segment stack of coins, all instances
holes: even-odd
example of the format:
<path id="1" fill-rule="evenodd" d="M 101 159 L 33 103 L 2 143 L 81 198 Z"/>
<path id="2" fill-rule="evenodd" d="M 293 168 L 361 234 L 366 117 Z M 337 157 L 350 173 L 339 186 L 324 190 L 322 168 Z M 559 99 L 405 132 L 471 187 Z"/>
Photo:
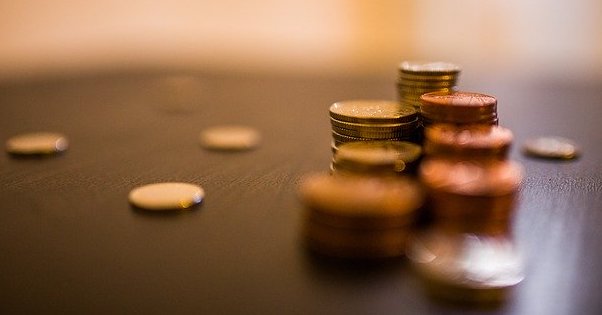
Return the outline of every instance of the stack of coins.
<path id="1" fill-rule="evenodd" d="M 513 137 L 512 132 L 508 129 L 500 126 L 482 125 L 468 125 L 460 126 L 448 124 L 436 124 L 430 126 L 425 129 L 425 135 L 424 150 L 426 155 L 430 157 L 451 158 L 468 160 L 481 159 L 495 159 L 502 160 L 506 158 L 512 142 Z"/>
<path id="2" fill-rule="evenodd" d="M 410 142 L 402 141 L 363 141 L 359 142 L 342 143 L 335 153 L 331 165 L 331 173 L 338 174 L 381 176 L 398 175 L 408 173 L 414 173 L 421 157 L 422 149 L 419 145 Z"/>
<path id="3" fill-rule="evenodd" d="M 459 66 L 445 62 L 416 62 L 404 61 L 399 66 L 399 75 L 397 85 L 399 98 L 401 103 L 407 105 L 420 109 L 420 96 L 425 93 L 434 92 L 448 93 L 453 91 L 456 85 L 461 70 Z"/>
<path id="4" fill-rule="evenodd" d="M 303 239 L 308 248 L 314 252 L 328 256 L 344 258 L 375 259 L 400 256 L 404 254 L 416 211 L 421 206 L 423 197 L 418 185 L 410 179 L 401 177 L 393 179 L 380 177 L 350 176 L 333 176 L 325 174 L 316 174 L 305 178 L 301 183 L 299 191 L 302 201 L 306 205 L 303 228 Z"/>
<path id="5" fill-rule="evenodd" d="M 495 97 L 478 93 L 458 91 L 452 92 L 434 92 L 425 94 L 420 97 L 421 104 L 420 108 L 422 123 L 423 127 L 436 123 L 446 123 L 459 125 L 474 124 L 483 124 L 498 125 L 497 110 L 497 101 Z"/>
<path id="6" fill-rule="evenodd" d="M 430 231 L 419 236 L 414 241 L 410 255 L 412 262 L 427 284 L 427 288 L 432 294 L 457 301 L 474 303 L 503 301 L 509 290 L 521 281 L 523 277 L 518 254 L 513 245 L 510 233 L 511 221 L 517 195 L 523 172 L 521 166 L 517 163 L 501 159 L 494 153 L 491 159 L 485 158 L 468 159 L 446 158 L 442 155 L 430 157 L 420 165 L 420 177 L 429 195 L 429 201 L 434 218 L 434 222 Z"/>
<path id="7" fill-rule="evenodd" d="M 377 100 L 352 100 L 334 103 L 330 108 L 330 119 L 332 128 L 333 144 L 333 151 L 337 149 L 339 145 L 349 142 L 366 141 L 397 140 L 411 140 L 415 138 L 419 123 L 417 111 L 412 106 L 404 106 L 395 101 Z"/>

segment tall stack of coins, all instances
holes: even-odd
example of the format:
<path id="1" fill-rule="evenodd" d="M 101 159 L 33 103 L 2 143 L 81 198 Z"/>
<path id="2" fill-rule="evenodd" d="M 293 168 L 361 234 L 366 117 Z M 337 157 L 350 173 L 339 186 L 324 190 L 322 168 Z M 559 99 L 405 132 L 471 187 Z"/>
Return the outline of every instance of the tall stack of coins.
<path id="1" fill-rule="evenodd" d="M 479 93 L 458 91 L 452 92 L 434 92 L 425 94 L 420 97 L 421 104 L 420 109 L 423 127 L 436 123 L 446 123 L 459 125 L 474 124 L 483 124 L 498 125 L 497 108 L 497 101 L 495 97 Z"/>
<path id="2" fill-rule="evenodd" d="M 449 93 L 453 91 L 457 83 L 460 72 L 460 67 L 451 63 L 443 62 L 418 62 L 404 61 L 399 66 L 399 75 L 397 84 L 399 100 L 403 104 L 415 107 L 416 109 L 420 109 L 420 96 L 425 93 L 434 92 Z"/>
<path id="3" fill-rule="evenodd" d="M 413 107 L 401 105 L 397 102 L 384 100 L 352 100 L 338 102 L 331 105 L 329 110 L 332 129 L 333 142 L 333 150 L 337 149 L 339 145 L 350 142 L 392 140 L 405 141 L 414 139 L 419 125 L 419 120 L 417 112 Z"/>
<path id="4" fill-rule="evenodd" d="M 337 151 L 335 152 L 331 166 L 331 171 L 335 174 L 382 176 L 397 175 L 408 173 L 414 173 L 416 169 L 422 153 L 422 148 L 418 145 L 410 142 L 402 141 L 361 141 L 341 144 Z"/>
<path id="5" fill-rule="evenodd" d="M 299 189 L 300 196 L 306 207 L 303 225 L 303 239 L 308 248 L 315 252 L 328 256 L 344 258 L 375 259 L 400 256 L 404 254 L 416 211 L 421 206 L 423 198 L 421 191 L 416 183 L 406 178 L 389 179 L 380 177 L 350 176 L 334 176 L 323 174 L 316 174 L 305 178 L 302 182 Z"/>
<path id="6" fill-rule="evenodd" d="M 430 293 L 439 297 L 460 302 L 475 303 L 495 303 L 504 301 L 509 291 L 523 279 L 520 257 L 510 237 L 510 223 L 518 190 L 522 177 L 522 167 L 516 163 L 503 160 L 463 160 L 432 158 L 422 163 L 420 170 L 420 177 L 428 192 L 435 221 L 431 230 L 415 238 L 409 256 L 419 273 L 423 278 Z"/>

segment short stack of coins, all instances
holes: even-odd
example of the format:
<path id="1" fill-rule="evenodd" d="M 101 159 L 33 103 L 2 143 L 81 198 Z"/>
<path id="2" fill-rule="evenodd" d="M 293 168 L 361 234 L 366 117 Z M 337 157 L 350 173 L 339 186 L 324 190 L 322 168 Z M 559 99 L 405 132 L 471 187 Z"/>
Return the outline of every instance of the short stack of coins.
<path id="1" fill-rule="evenodd" d="M 361 141 L 341 144 L 335 153 L 331 165 L 332 174 L 347 175 L 389 176 L 391 175 L 412 174 L 416 171 L 422 153 L 422 148 L 418 145 L 414 143 L 403 141 Z"/>
<path id="2" fill-rule="evenodd" d="M 419 185 L 410 179 L 401 177 L 395 179 L 378 177 L 353 176 L 333 176 L 325 174 L 316 174 L 304 178 L 298 191 L 305 206 L 302 237 L 307 247 L 314 252 L 331 257 L 361 259 L 378 259 L 402 256 L 405 252 L 411 229 L 417 209 L 422 205 L 423 197 Z"/>
<path id="3" fill-rule="evenodd" d="M 426 159 L 420 166 L 420 178 L 428 193 L 430 209 L 434 219 L 430 229 L 416 237 L 409 253 L 410 259 L 425 281 L 429 293 L 444 299 L 473 304 L 487 304 L 503 302 L 512 288 L 523 280 L 521 260 L 511 238 L 511 221 L 523 172 L 522 166 L 506 159 L 512 140 L 512 132 L 502 127 L 491 125 L 433 124 L 425 129 L 425 145 Z"/>
<path id="4" fill-rule="evenodd" d="M 337 102 L 331 105 L 329 110 L 332 129 L 333 142 L 333 150 L 336 150 L 338 146 L 344 143 L 362 141 L 379 141 L 386 140 L 407 141 L 415 139 L 419 124 L 419 119 L 417 111 L 412 106 L 405 106 L 393 101 L 381 100 L 352 100 Z"/>
<path id="5" fill-rule="evenodd" d="M 415 107 L 416 109 L 420 109 L 420 96 L 425 93 L 434 92 L 449 93 L 453 91 L 457 83 L 461 71 L 460 67 L 454 64 L 445 62 L 420 62 L 404 61 L 399 66 L 398 79 L 397 84 L 399 100 L 403 104 Z"/>
<path id="6" fill-rule="evenodd" d="M 454 91 L 452 92 L 434 92 L 425 94 L 420 97 L 420 109 L 422 124 L 425 127 L 437 123 L 444 123 L 460 125 L 475 124 L 483 124 L 498 125 L 497 108 L 497 101 L 495 97 L 479 93 L 460 91 Z"/>

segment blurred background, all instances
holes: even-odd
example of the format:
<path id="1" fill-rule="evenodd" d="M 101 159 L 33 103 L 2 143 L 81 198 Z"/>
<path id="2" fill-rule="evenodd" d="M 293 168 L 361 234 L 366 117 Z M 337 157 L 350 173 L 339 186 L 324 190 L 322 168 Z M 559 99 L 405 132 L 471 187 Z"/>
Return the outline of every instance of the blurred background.
<path id="1" fill-rule="evenodd" d="M 463 66 L 465 75 L 543 78 L 555 77 L 588 80 L 602 78 L 602 0 L 538 0 L 530 1 L 508 0 L 458 0 L 454 1 L 416 0 L 347 1 L 343 0 L 245 0 L 196 1 L 190 0 L 87 0 L 15 1 L 1 0 L 0 8 L 0 82 L 83 75 L 117 71 L 162 70 L 226 72 L 232 73 L 251 72 L 274 74 L 320 76 L 369 76 L 394 79 L 398 62 L 404 59 L 439 60 L 455 62 Z"/>

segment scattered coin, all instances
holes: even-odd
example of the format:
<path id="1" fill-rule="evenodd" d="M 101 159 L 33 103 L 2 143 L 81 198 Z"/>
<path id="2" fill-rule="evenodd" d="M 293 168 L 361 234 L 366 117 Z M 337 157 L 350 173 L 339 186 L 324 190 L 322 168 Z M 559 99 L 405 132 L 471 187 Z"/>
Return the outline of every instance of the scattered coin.
<path id="1" fill-rule="evenodd" d="M 217 126 L 205 129 L 201 133 L 199 139 L 202 146 L 208 149 L 217 150 L 221 150 L 240 151 L 253 149 L 259 145 L 261 137 L 259 132 L 255 129 L 250 127 L 233 125 L 224 125 L 222 126 Z"/>
<path id="2" fill-rule="evenodd" d="M 60 133 L 44 132 L 37 132 L 33 133 L 27 133 L 11 137 L 6 143 L 6 149 L 8 153 L 19 155 L 49 155 L 62 152 L 68 149 L 68 141 L 66 137 Z"/>
<path id="3" fill-rule="evenodd" d="M 555 137 L 552 136 L 548 137 L 541 137 L 527 140 L 523 146 L 523 151 L 526 155 L 542 158 L 553 159 L 563 159 L 567 160 L 577 158 L 580 154 L 580 150 L 572 140 L 561 137 Z"/>
<path id="4" fill-rule="evenodd" d="M 128 198 L 130 203 L 136 207 L 147 210 L 177 210 L 189 208 L 197 204 L 201 203 L 205 195 L 203 188 L 197 185 L 185 183 L 171 182 L 166 182 L 162 183 L 158 183 L 141 186 L 134 189 L 130 192 Z"/>

